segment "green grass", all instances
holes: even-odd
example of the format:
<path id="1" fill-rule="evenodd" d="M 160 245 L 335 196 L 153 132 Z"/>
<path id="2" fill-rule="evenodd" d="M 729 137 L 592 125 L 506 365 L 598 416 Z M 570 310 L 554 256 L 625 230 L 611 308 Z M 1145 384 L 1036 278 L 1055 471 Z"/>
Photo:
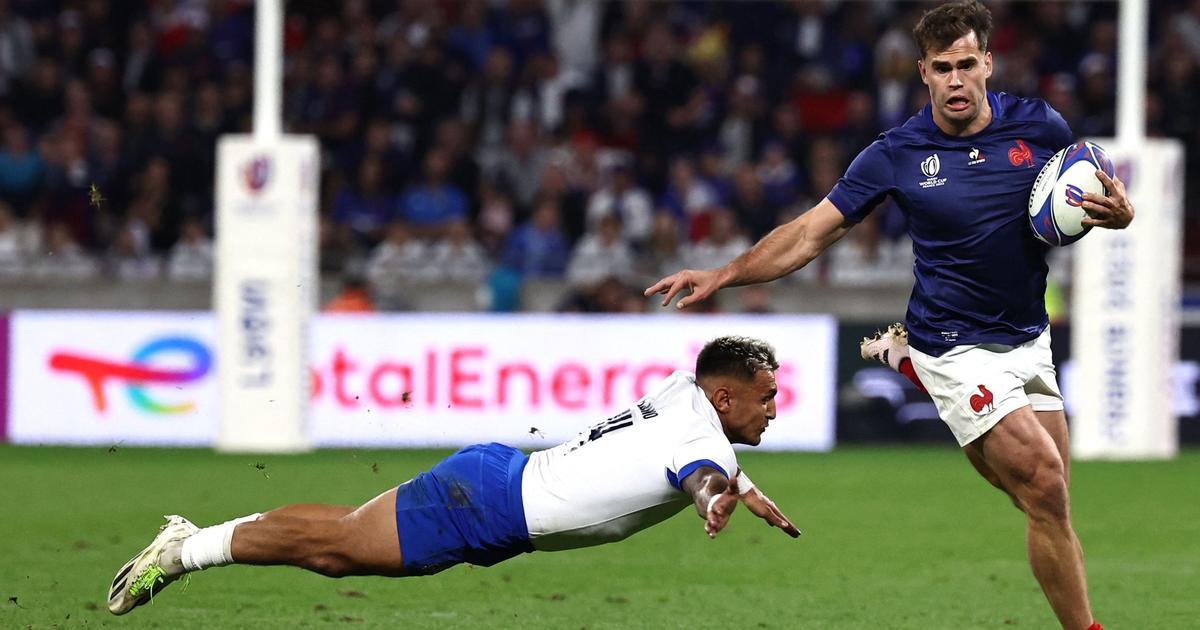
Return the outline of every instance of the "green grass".
<path id="1" fill-rule="evenodd" d="M 203 525 L 293 502 L 359 503 L 437 462 L 444 451 L 327 451 L 305 456 L 227 456 L 199 450 L 0 448 L 0 627 L 253 628 L 448 628 L 452 627 L 591 628 L 887 628 L 891 629 L 1050 628 L 1056 624 L 1025 562 L 1022 515 L 974 473 L 960 453 L 946 448 L 842 449 L 830 454 L 741 454 L 743 465 L 805 533 L 798 541 L 767 528 L 742 509 L 715 542 L 704 537 L 701 520 L 687 512 L 619 544 L 576 551 L 526 555 L 488 569 L 460 566 L 426 579 L 355 578 L 332 580 L 290 568 L 227 567 L 196 574 L 186 590 L 175 584 L 152 603 L 123 618 L 112 617 L 105 608 L 105 590 L 114 571 L 154 535 L 163 514 L 180 513 Z M 1200 621 L 1200 452 L 1190 451 L 1170 463 L 1077 463 L 1072 470 L 1075 523 L 1085 549 L 1096 616 L 1109 628 L 1195 628 Z"/>

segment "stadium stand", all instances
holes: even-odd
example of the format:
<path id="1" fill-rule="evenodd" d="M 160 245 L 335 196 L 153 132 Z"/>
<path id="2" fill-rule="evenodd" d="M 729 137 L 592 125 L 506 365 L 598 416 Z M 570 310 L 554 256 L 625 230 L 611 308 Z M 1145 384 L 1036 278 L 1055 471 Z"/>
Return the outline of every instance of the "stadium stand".
<path id="1" fill-rule="evenodd" d="M 860 147 L 919 108 L 927 96 L 911 66 L 916 55 L 908 34 L 922 3 L 743 2 L 352 0 L 289 3 L 285 26 L 285 125 L 289 132 L 317 135 L 322 148 L 321 253 L 323 299 L 331 299 L 349 282 L 378 310 L 414 309 L 640 311 L 643 282 L 679 264 L 714 265 L 821 198 Z M 0 274 L 5 308 L 110 304 L 140 308 L 207 307 L 211 268 L 215 139 L 222 134 L 250 130 L 253 5 L 246 0 L 167 0 L 130 7 L 106 0 L 0 0 Z M 1003 53 L 990 88 L 1047 97 L 1080 136 L 1114 133 L 1115 5 L 1106 2 L 996 3 L 992 49 Z M 909 249 L 898 208 L 880 208 L 817 266 L 746 301 L 722 299 L 721 310 L 810 310 L 814 301 L 839 314 L 858 311 L 855 295 L 867 286 L 899 297 L 875 302 L 892 311 L 903 305 Z M 1152 3 L 1149 133 L 1182 139 L 1188 148 L 1186 280 L 1200 281 L 1200 115 L 1200 3 L 1168 0 Z"/>

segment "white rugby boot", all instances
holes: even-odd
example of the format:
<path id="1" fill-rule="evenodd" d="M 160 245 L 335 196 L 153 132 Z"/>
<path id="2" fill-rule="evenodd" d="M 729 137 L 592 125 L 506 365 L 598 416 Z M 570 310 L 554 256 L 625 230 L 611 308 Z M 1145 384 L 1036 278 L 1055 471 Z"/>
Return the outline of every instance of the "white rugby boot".
<path id="1" fill-rule="evenodd" d="M 909 357 L 910 351 L 908 344 L 908 331 L 903 323 L 898 322 L 890 325 L 882 332 L 876 332 L 873 336 L 864 338 L 860 345 L 861 357 L 865 360 L 876 360 L 899 372 L 901 362 Z"/>
<path id="2" fill-rule="evenodd" d="M 181 545 L 183 540 L 197 532 L 198 528 L 186 519 L 177 515 L 170 515 L 158 534 L 148 546 L 132 558 L 118 571 L 111 584 L 108 597 L 108 608 L 114 615 L 122 615 L 151 600 L 153 596 L 185 573 L 181 564 L 177 560 L 167 567 L 162 561 L 164 550 Z"/>

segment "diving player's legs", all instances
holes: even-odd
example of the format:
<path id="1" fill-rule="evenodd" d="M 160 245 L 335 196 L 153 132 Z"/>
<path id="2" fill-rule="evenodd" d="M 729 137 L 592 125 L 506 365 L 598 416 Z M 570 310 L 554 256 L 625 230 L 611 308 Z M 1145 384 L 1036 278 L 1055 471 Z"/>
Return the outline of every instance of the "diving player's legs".
<path id="1" fill-rule="evenodd" d="M 327 576 L 364 575 L 404 576 L 397 531 L 395 504 L 396 489 L 391 489 L 360 507 L 312 504 L 288 505 L 263 514 L 255 514 L 201 529 L 181 517 L 172 516 L 149 545 L 122 567 L 109 587 L 108 607 L 115 614 L 124 614 L 145 603 L 166 586 L 188 572 L 236 563 L 259 565 L 289 565 L 304 568 Z"/>
<path id="2" fill-rule="evenodd" d="M 289 565 L 307 569 L 327 576 L 362 575 L 405 576 L 398 538 L 395 507 L 396 488 L 392 488 L 360 507 L 318 504 L 295 504 L 200 529 L 181 517 L 171 516 L 152 543 L 122 567 L 109 587 L 108 607 L 115 614 L 124 614 L 145 603 L 169 584 L 188 572 L 230 564 Z"/>
<path id="3" fill-rule="evenodd" d="M 342 517 L 327 518 L 341 512 L 341 506 L 325 506 L 327 510 L 315 509 L 310 505 L 285 507 L 265 514 L 260 519 L 239 524 L 231 536 L 230 555 L 232 562 L 240 564 L 297 566 L 329 577 L 340 577 L 352 575 L 376 575 L 397 577 L 405 575 L 397 531 L 395 512 L 396 492 L 394 487 Z M 313 519 L 299 514 L 317 515 Z"/>
<path id="4" fill-rule="evenodd" d="M 431 574 L 464 562 L 486 567 L 532 549 L 525 523 L 519 488 L 527 457 L 519 450 L 498 444 L 468 446 L 447 458 L 431 469 L 355 508 L 335 505 L 297 504 L 199 529 L 182 517 L 172 516 L 152 542 L 118 571 L 109 589 L 109 610 L 122 615 L 150 600 L 153 595 L 187 572 L 231 564 L 297 566 L 326 576 L 373 575 L 394 577 Z"/>
<path id="5" fill-rule="evenodd" d="M 281 516 L 297 517 L 315 520 L 329 520 L 341 518 L 355 511 L 356 506 L 342 505 L 312 504 L 295 504 L 282 507 L 263 513 L 260 519 L 266 519 Z"/>

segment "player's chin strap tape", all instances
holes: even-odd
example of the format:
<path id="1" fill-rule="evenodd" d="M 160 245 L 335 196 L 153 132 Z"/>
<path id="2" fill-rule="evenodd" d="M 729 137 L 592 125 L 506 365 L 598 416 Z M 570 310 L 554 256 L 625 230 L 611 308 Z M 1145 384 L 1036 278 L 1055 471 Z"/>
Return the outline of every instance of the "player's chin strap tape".
<path id="1" fill-rule="evenodd" d="M 739 495 L 744 495 L 748 493 L 756 487 L 753 481 L 748 477 L 744 471 L 739 468 L 737 474 L 737 482 Z"/>

